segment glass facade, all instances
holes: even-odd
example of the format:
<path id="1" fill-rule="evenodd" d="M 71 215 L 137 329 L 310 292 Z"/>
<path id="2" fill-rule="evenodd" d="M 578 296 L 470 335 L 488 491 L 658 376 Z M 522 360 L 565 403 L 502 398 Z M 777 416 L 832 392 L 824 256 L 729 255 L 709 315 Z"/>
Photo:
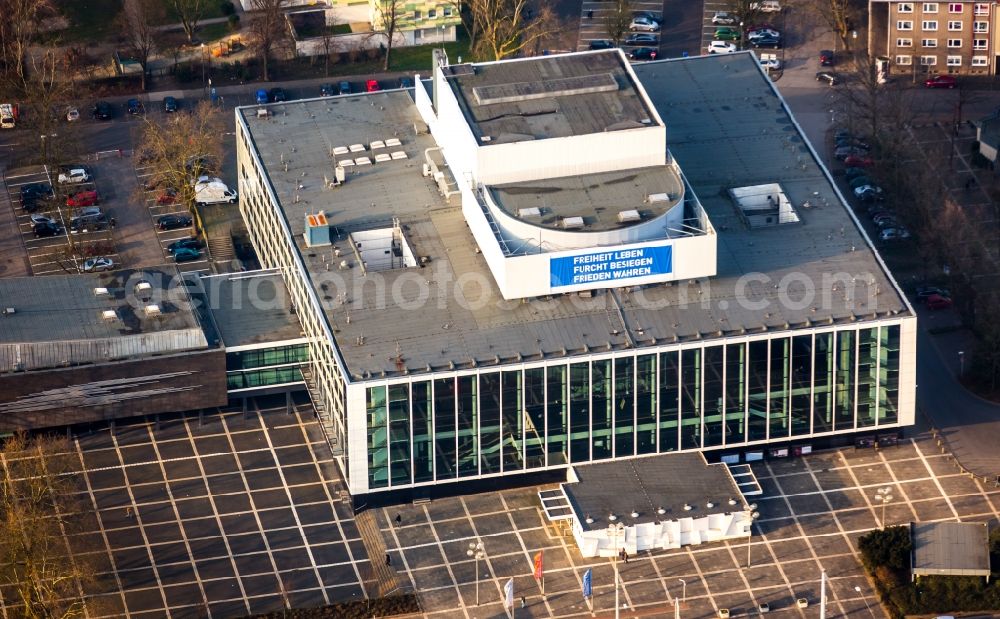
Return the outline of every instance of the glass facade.
<path id="1" fill-rule="evenodd" d="M 304 381 L 299 366 L 309 361 L 309 348 L 307 344 L 293 345 L 232 352 L 226 353 L 227 389 L 232 390 L 256 388 Z"/>
<path id="2" fill-rule="evenodd" d="M 664 351 L 554 363 L 547 366 L 514 368 L 366 388 L 369 486 L 373 489 L 560 466 L 571 463 L 642 454 L 743 445 L 897 423 L 899 402 L 900 326 L 891 325 L 850 330 L 809 333 Z"/>

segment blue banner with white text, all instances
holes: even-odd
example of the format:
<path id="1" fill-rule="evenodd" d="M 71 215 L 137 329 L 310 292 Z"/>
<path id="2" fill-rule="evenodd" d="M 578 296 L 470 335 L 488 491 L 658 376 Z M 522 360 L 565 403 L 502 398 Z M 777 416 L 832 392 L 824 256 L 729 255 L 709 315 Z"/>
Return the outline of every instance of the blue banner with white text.
<path id="1" fill-rule="evenodd" d="M 554 288 L 604 282 L 616 282 L 655 275 L 672 273 L 672 246 L 668 244 L 607 251 L 594 251 L 554 258 L 550 258 L 550 287 Z"/>

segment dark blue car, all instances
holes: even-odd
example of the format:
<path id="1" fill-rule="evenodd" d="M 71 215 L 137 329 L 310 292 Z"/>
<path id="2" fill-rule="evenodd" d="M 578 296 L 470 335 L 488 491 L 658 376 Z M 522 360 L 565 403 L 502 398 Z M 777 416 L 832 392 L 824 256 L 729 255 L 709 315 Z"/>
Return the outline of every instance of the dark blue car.
<path id="1" fill-rule="evenodd" d="M 258 89 L 255 96 L 256 98 L 256 103 L 261 104 L 267 104 L 269 101 L 268 92 L 264 89 Z"/>

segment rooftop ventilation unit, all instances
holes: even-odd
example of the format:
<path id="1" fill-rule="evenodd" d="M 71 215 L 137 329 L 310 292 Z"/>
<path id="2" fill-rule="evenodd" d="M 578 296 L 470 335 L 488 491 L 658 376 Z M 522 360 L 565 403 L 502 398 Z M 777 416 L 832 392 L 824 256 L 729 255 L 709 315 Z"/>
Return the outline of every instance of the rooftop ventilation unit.
<path id="1" fill-rule="evenodd" d="M 109 290 L 105 287 L 96 287 L 93 289 L 95 297 L 100 297 L 109 296 Z"/>
<path id="2" fill-rule="evenodd" d="M 576 216 L 574 217 L 569 217 L 563 218 L 562 223 L 562 227 L 565 229 L 576 229 L 584 227 L 584 221 L 583 217 Z"/>
<path id="3" fill-rule="evenodd" d="M 671 196 L 667 193 L 657 193 L 655 194 L 650 194 L 646 200 L 650 203 L 663 202 L 667 202 L 671 200 Z"/>
<path id="4" fill-rule="evenodd" d="M 155 304 L 151 304 L 144 307 L 144 313 L 148 316 L 157 316 L 162 314 L 160 306 Z"/>
<path id="5" fill-rule="evenodd" d="M 117 319 L 117 315 L 115 310 L 108 310 L 102 311 L 101 316 L 103 320 L 108 321 L 112 321 Z"/>
<path id="6" fill-rule="evenodd" d="M 636 222 L 641 220 L 641 216 L 638 210 L 633 209 L 629 210 L 623 210 L 618 213 L 617 218 L 619 223 L 627 223 Z"/>
<path id="7" fill-rule="evenodd" d="M 2 314 L 5 315 L 12 315 L 16 313 L 16 311 L 14 307 L 7 307 L 2 310 Z"/>
<path id="8" fill-rule="evenodd" d="M 518 216 L 522 218 L 527 217 L 537 217 L 541 215 L 541 210 L 536 207 L 532 207 L 528 208 L 524 208 L 518 209 Z"/>
<path id="9" fill-rule="evenodd" d="M 150 283 L 146 281 L 140 281 L 134 285 L 134 290 L 137 294 L 150 292 L 153 289 Z"/>
<path id="10" fill-rule="evenodd" d="M 330 236 L 330 227 L 324 211 L 320 211 L 314 214 L 305 213 L 305 223 L 304 240 L 307 247 L 326 246 L 331 245 Z"/>

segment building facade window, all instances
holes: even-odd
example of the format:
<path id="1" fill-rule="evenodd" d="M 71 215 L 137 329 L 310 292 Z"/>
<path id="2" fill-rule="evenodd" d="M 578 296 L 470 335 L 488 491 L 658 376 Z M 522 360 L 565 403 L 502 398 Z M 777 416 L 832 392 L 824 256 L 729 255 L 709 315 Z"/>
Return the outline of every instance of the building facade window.
<path id="1" fill-rule="evenodd" d="M 973 50 L 988 50 L 988 39 L 973 39 Z"/>
<path id="2" fill-rule="evenodd" d="M 938 13 L 938 3 L 934 2 L 933 3 L 929 2 L 922 3 L 922 13 Z"/>
<path id="3" fill-rule="evenodd" d="M 988 56 L 973 56 L 970 64 L 974 67 L 983 67 L 988 66 Z"/>
<path id="4" fill-rule="evenodd" d="M 923 66 L 935 66 L 937 63 L 937 56 L 920 56 L 920 64 Z"/>
<path id="5" fill-rule="evenodd" d="M 453 14 L 453 10 L 451 6 L 447 6 L 443 7 L 443 16 L 446 17 L 451 17 Z"/>
<path id="6" fill-rule="evenodd" d="M 418 20 L 422 19 L 422 11 L 418 9 L 413 10 L 413 18 L 414 20 Z"/>
<path id="7" fill-rule="evenodd" d="M 947 25 L 949 31 L 962 31 L 963 27 L 963 22 L 959 20 L 950 20 Z"/>
<path id="8" fill-rule="evenodd" d="M 437 17 L 437 10 L 434 8 L 429 8 L 427 11 L 427 15 L 428 19 L 433 19 Z"/>
<path id="9" fill-rule="evenodd" d="M 962 48 L 962 39 L 948 39 L 947 44 L 948 48 Z"/>
<path id="10" fill-rule="evenodd" d="M 908 20 L 899 20 L 896 24 L 897 30 L 902 31 L 908 31 L 913 30 L 913 22 Z"/>
<path id="11" fill-rule="evenodd" d="M 990 12 L 990 3 L 976 3 L 974 6 L 974 14 L 977 16 L 988 16 Z"/>
<path id="12" fill-rule="evenodd" d="M 923 39 L 922 42 L 922 47 L 928 48 L 932 48 L 937 47 L 937 40 L 935 39 Z"/>
<path id="13" fill-rule="evenodd" d="M 801 334 L 667 351 L 583 360 L 540 367 L 517 368 L 367 387 L 365 395 L 369 488 L 378 489 L 559 466 L 614 457 L 739 445 L 890 425 L 898 422 L 900 354 L 900 325 L 881 325 L 863 328 Z"/>
<path id="14" fill-rule="evenodd" d="M 949 3 L 949 13 L 959 14 L 963 12 L 963 3 Z"/>
<path id="15" fill-rule="evenodd" d="M 896 47 L 912 47 L 913 43 L 913 38 L 897 38 L 896 43 Z"/>
<path id="16" fill-rule="evenodd" d="M 898 4 L 897 5 L 897 13 L 913 13 L 913 3 L 907 2 L 903 2 Z"/>
<path id="17" fill-rule="evenodd" d="M 989 32 L 989 21 L 976 21 L 972 24 L 974 25 L 973 31 L 977 33 L 985 33 Z"/>
<path id="18" fill-rule="evenodd" d="M 948 55 L 946 61 L 947 66 L 962 66 L 962 57 L 955 55 Z"/>
<path id="19" fill-rule="evenodd" d="M 923 20 L 922 23 L 922 31 L 937 31 L 938 27 L 938 22 L 935 20 Z"/>

